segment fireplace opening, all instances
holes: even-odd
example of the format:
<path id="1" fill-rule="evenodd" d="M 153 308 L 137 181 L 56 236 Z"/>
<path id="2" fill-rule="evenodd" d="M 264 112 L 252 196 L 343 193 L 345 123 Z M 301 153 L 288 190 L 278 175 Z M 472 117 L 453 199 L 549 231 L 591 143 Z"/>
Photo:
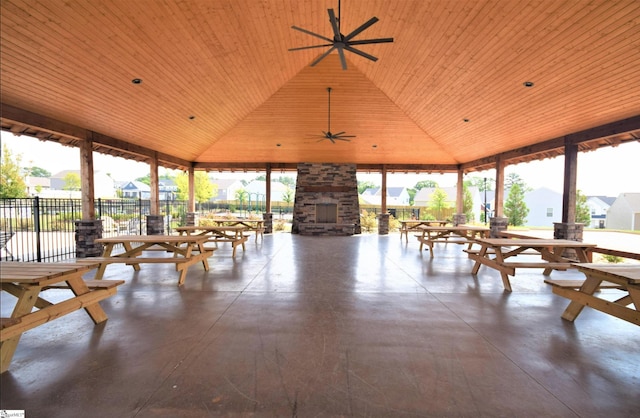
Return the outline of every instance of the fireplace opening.
<path id="1" fill-rule="evenodd" d="M 331 203 L 323 203 L 319 204 L 316 204 L 316 223 L 337 223 L 337 204 Z"/>

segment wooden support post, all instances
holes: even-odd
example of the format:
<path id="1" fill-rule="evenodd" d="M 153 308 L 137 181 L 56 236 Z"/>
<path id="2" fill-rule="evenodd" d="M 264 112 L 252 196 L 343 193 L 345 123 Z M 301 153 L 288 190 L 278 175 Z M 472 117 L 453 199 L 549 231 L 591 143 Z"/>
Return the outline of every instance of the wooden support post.
<path id="1" fill-rule="evenodd" d="M 191 165 L 188 170 L 188 212 L 194 213 L 195 211 L 195 174 L 193 165 Z"/>
<path id="2" fill-rule="evenodd" d="M 382 168 L 382 176 L 381 197 L 381 213 L 383 214 L 387 213 L 387 170 L 385 165 L 383 165 Z"/>
<path id="3" fill-rule="evenodd" d="M 504 216 L 504 171 L 505 167 L 503 159 L 499 155 L 496 161 L 496 169 L 495 190 L 494 213 L 494 217 L 499 218 Z"/>
<path id="4" fill-rule="evenodd" d="M 81 198 L 82 220 L 95 220 L 94 187 L 93 147 L 93 142 L 90 137 L 85 140 L 80 142 L 80 157 L 81 187 Z"/>
<path id="5" fill-rule="evenodd" d="M 160 215 L 159 200 L 159 184 L 158 167 L 158 163 L 157 154 L 154 154 L 154 158 L 151 159 L 150 168 L 150 215 Z"/>
<path id="6" fill-rule="evenodd" d="M 266 192 L 265 201 L 265 213 L 271 213 L 271 172 L 272 174 L 271 164 L 267 164 L 266 169 L 266 189 L 265 194 Z"/>
<path id="7" fill-rule="evenodd" d="M 577 171 L 578 149 L 577 145 L 573 144 L 568 141 L 565 141 L 565 148 L 564 155 L 565 159 L 564 166 L 563 208 L 562 215 L 562 223 L 576 223 L 576 217 L 577 185 Z"/>

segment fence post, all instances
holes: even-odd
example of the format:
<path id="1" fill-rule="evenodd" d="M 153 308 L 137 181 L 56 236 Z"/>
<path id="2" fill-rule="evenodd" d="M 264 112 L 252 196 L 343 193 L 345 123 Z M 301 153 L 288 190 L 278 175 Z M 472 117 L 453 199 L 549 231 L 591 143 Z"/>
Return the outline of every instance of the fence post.
<path id="1" fill-rule="evenodd" d="M 98 198 L 97 201 L 97 209 L 98 214 L 97 219 L 101 219 L 102 217 L 102 203 L 101 198 Z"/>
<path id="2" fill-rule="evenodd" d="M 41 245 L 41 230 L 40 215 L 41 217 L 40 210 L 40 203 L 39 196 L 36 196 L 34 203 L 34 226 L 36 237 L 36 259 L 38 262 L 42 262 Z"/>

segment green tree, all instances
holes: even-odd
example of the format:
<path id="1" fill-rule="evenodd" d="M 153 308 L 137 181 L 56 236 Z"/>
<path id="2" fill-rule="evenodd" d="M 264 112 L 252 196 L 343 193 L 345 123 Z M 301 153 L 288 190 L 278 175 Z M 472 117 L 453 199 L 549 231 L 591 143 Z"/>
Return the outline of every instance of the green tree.
<path id="1" fill-rule="evenodd" d="M 206 202 L 218 192 L 218 186 L 211 182 L 206 172 L 200 171 L 194 172 L 194 198 L 197 203 L 202 203 Z M 180 200 L 188 200 L 189 192 L 189 184 L 188 174 L 183 172 L 178 174 L 175 179 L 176 185 L 178 189 L 177 194 L 177 198 Z"/>
<path id="2" fill-rule="evenodd" d="M 417 182 L 413 189 L 417 191 L 423 188 L 437 188 L 439 187 L 437 182 L 433 180 L 425 180 Z"/>
<path id="3" fill-rule="evenodd" d="M 442 219 L 442 214 L 444 209 L 450 208 L 451 206 L 447 201 L 448 197 L 445 191 L 437 187 L 434 192 L 430 196 L 428 206 L 436 215 L 437 219 Z"/>
<path id="4" fill-rule="evenodd" d="M 293 189 L 295 186 L 296 181 L 295 178 L 288 176 L 281 176 L 275 181 L 277 181 Z"/>
<path id="5" fill-rule="evenodd" d="M 495 189 L 495 180 L 491 178 L 483 177 L 477 177 L 473 176 L 463 182 L 470 187 L 475 187 L 481 192 L 487 191 L 491 191 Z"/>
<path id="6" fill-rule="evenodd" d="M 512 173 L 508 174 L 505 180 L 505 190 L 511 189 L 510 188 L 514 185 L 518 185 L 523 193 L 525 193 L 531 190 L 526 184 L 519 174 L 515 173 Z"/>
<path id="7" fill-rule="evenodd" d="M 247 201 L 248 197 L 248 193 L 245 189 L 241 188 L 241 189 L 236 190 L 235 195 L 236 200 L 240 203 L 240 209 L 242 210 L 245 201 Z"/>
<path id="8" fill-rule="evenodd" d="M 4 143 L 2 153 L 2 162 L 0 168 L 0 198 L 19 198 L 27 196 L 27 187 L 24 179 L 20 172 L 21 155 L 17 155 L 14 160 L 12 153 Z"/>
<path id="9" fill-rule="evenodd" d="M 466 184 L 463 184 L 463 212 L 466 216 L 467 222 L 471 222 L 475 220 L 474 210 L 473 205 L 473 197 L 469 188 Z"/>
<path id="10" fill-rule="evenodd" d="M 73 172 L 68 172 L 64 177 L 64 183 L 62 189 L 68 191 L 76 191 L 81 189 L 81 183 L 80 174 Z"/>
<path id="11" fill-rule="evenodd" d="M 373 182 L 369 181 L 359 181 L 357 182 L 358 194 L 360 194 L 360 196 L 363 192 L 370 188 L 375 188 L 377 187 Z"/>
<path id="12" fill-rule="evenodd" d="M 504 212 L 508 220 L 509 225 L 518 226 L 524 225 L 527 216 L 529 212 L 529 210 L 524 201 L 524 191 L 519 183 L 515 182 L 510 186 L 508 197 L 504 205 Z"/>
<path id="13" fill-rule="evenodd" d="M 294 198 L 294 192 L 292 188 L 287 185 L 285 191 L 282 196 L 284 202 L 288 204 L 290 204 L 293 202 Z"/>
<path id="14" fill-rule="evenodd" d="M 583 223 L 588 226 L 591 222 L 591 214 L 590 209 L 587 204 L 587 197 L 578 189 L 576 197 L 576 223 Z"/>
<path id="15" fill-rule="evenodd" d="M 45 169 L 38 167 L 34 166 L 27 169 L 28 175 L 32 176 L 33 177 L 41 177 L 46 178 L 51 177 L 51 173 Z"/>

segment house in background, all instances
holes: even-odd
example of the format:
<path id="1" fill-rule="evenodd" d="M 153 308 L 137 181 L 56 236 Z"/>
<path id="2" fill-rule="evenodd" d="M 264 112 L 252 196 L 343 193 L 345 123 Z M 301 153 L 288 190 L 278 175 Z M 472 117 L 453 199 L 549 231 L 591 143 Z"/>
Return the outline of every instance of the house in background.
<path id="1" fill-rule="evenodd" d="M 260 180 L 253 180 L 244 187 L 245 191 L 249 194 L 249 199 L 252 203 L 252 206 L 255 206 L 255 202 L 259 202 L 264 209 L 266 196 L 266 181 Z M 271 203 L 281 204 L 284 203 L 284 197 L 287 192 L 287 186 L 279 181 L 271 181 Z M 296 190 L 291 191 L 291 198 L 293 199 Z"/>
<path id="2" fill-rule="evenodd" d="M 40 194 L 45 192 L 51 188 L 51 182 L 50 178 L 46 177 L 39 177 L 27 176 L 25 180 L 27 187 L 27 194 L 30 196 L 40 196 Z"/>
<path id="3" fill-rule="evenodd" d="M 131 199 L 150 199 L 150 188 L 147 184 L 137 181 L 128 181 L 121 184 L 120 189 L 122 198 Z"/>
<path id="4" fill-rule="evenodd" d="M 387 206 L 409 206 L 410 202 L 410 197 L 406 187 L 387 187 L 387 200 L 386 202 Z M 382 198 L 381 193 L 382 187 L 378 187 L 376 188 L 370 188 L 365 190 L 361 195 L 362 200 L 367 204 L 374 205 L 381 205 Z"/>
<path id="5" fill-rule="evenodd" d="M 606 227 L 610 229 L 633 230 L 640 230 L 640 193 L 621 193 L 616 199 L 607 211 L 606 223 Z"/>
<path id="6" fill-rule="evenodd" d="M 547 188 L 542 187 L 525 193 L 524 197 L 524 201 L 529 210 L 525 223 L 526 226 L 553 227 L 554 222 L 562 222 L 562 194 Z"/>
<path id="7" fill-rule="evenodd" d="M 77 174 L 78 178 L 80 178 L 80 170 L 64 170 L 50 177 L 50 190 L 45 190 L 38 194 L 40 197 L 47 198 L 80 198 L 81 194 L 80 191 L 74 191 L 64 190 L 66 183 L 65 179 L 69 173 Z M 97 170 L 94 174 L 94 194 L 95 198 L 116 198 L 116 183 L 110 176 L 105 173 Z"/>
<path id="8" fill-rule="evenodd" d="M 603 228 L 607 227 L 606 219 L 608 210 L 613 203 L 616 199 L 615 197 L 601 196 L 588 196 L 586 203 L 589 208 L 591 216 L 591 224 L 584 227 L 599 228 Z"/>
<path id="9" fill-rule="evenodd" d="M 236 192 L 241 189 L 244 189 L 244 185 L 240 180 L 234 179 L 211 179 L 211 183 L 217 186 L 217 195 L 213 196 L 210 200 L 213 202 L 227 202 L 236 200 Z"/>

